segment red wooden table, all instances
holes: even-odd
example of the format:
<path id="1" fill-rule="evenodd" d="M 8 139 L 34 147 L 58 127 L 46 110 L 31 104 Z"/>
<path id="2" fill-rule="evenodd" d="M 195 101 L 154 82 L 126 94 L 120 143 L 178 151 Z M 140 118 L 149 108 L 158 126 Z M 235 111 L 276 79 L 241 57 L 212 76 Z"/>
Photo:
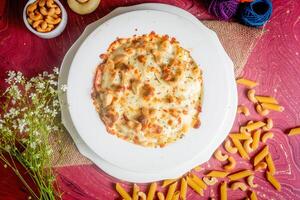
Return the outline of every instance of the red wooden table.
<path id="1" fill-rule="evenodd" d="M 300 199 L 300 136 L 287 137 L 286 133 L 289 128 L 300 124 L 300 0 L 285 1 L 273 0 L 274 12 L 270 22 L 266 26 L 266 31 L 258 42 L 247 63 L 243 73 L 245 77 L 256 80 L 260 83 L 257 92 L 263 94 L 268 94 L 276 97 L 285 108 L 285 112 L 270 115 L 275 124 L 275 139 L 269 144 L 277 170 L 276 177 L 282 184 L 282 192 L 278 193 L 265 180 L 262 174 L 258 176 L 257 182 L 260 186 L 257 190 L 259 199 Z M 87 25 L 106 14 L 116 7 L 136 4 L 143 2 L 163 2 L 178 6 L 189 11 L 200 19 L 212 18 L 206 11 L 205 7 L 201 0 L 161 0 L 153 1 L 131 0 L 124 1 L 118 0 L 102 0 L 99 9 L 95 12 L 86 16 L 80 16 L 72 12 L 65 3 L 69 17 L 69 22 L 66 29 L 62 35 L 54 39 L 48 40 L 41 39 L 30 33 L 25 27 L 22 20 L 22 11 L 26 1 L 17 0 L 6 1 L 0 0 L 0 87 L 6 87 L 3 80 L 6 76 L 5 71 L 10 70 L 19 70 L 29 76 L 33 76 L 40 72 L 51 69 L 55 66 L 59 66 L 65 53 Z M 69 200 L 82 199 L 115 199 L 119 196 L 114 192 L 113 185 L 117 180 L 106 175 L 98 168 L 93 165 L 65 167 L 57 169 L 59 182 L 64 193 L 63 198 Z M 27 199 L 28 195 L 25 189 L 12 172 L 0 165 L 0 200 Z M 239 103 L 251 106 L 245 97 L 243 88 L 239 87 Z M 242 192 L 230 191 L 230 199 L 242 199 L 246 195 Z M 246 121 L 246 117 L 237 117 L 233 130 L 240 124 Z M 206 196 L 213 195 L 218 196 L 217 187 L 206 192 Z M 216 164 L 212 158 L 205 166 L 211 168 Z M 190 191 L 188 199 L 200 199 L 194 193 Z M 146 185 L 141 185 L 144 190 Z"/>

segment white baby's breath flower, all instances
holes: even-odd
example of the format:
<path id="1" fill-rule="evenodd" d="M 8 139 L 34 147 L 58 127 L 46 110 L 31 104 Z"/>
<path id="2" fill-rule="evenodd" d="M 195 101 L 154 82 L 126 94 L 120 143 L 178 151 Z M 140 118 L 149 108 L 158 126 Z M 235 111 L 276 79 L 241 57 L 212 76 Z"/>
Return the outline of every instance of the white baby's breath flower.
<path id="1" fill-rule="evenodd" d="M 36 148 L 36 143 L 35 142 L 31 142 L 30 145 L 31 148 L 34 149 Z"/>
<path id="2" fill-rule="evenodd" d="M 56 66 L 53 70 L 54 74 L 59 74 L 59 70 Z"/>
<path id="3" fill-rule="evenodd" d="M 32 85 L 32 83 L 28 82 L 25 84 L 25 90 L 27 91 L 31 89 Z"/>
<path id="4" fill-rule="evenodd" d="M 5 80 L 6 83 L 11 84 L 13 79 L 15 78 L 16 74 L 16 72 L 14 71 L 8 71 L 8 78 L 6 79 Z"/>
<path id="5" fill-rule="evenodd" d="M 37 89 L 45 89 L 45 84 L 42 82 L 38 82 L 37 85 Z"/>
<path id="6" fill-rule="evenodd" d="M 58 131 L 59 130 L 58 126 L 53 126 L 52 130 L 53 128 L 53 131 Z"/>
<path id="7" fill-rule="evenodd" d="M 68 91 L 67 90 L 67 86 L 68 85 L 64 84 L 60 86 L 62 87 L 60 89 L 64 92 Z"/>
<path id="8" fill-rule="evenodd" d="M 43 74 L 44 77 L 47 77 L 48 76 L 48 72 L 46 71 L 44 71 Z"/>
<path id="9" fill-rule="evenodd" d="M 57 86 L 58 82 L 57 84 L 57 81 L 51 80 L 48 82 L 52 85 Z"/>
<path id="10" fill-rule="evenodd" d="M 9 145 L 7 145 L 3 148 L 8 152 L 11 150 L 11 146 Z"/>
<path id="11" fill-rule="evenodd" d="M 29 98 L 32 98 L 30 99 L 35 100 L 36 98 L 36 94 L 34 93 L 30 93 Z"/>
<path id="12" fill-rule="evenodd" d="M 17 72 L 17 76 L 15 78 L 15 82 L 18 83 L 19 83 L 23 82 L 24 78 L 22 73 L 21 72 Z"/>
<path id="13" fill-rule="evenodd" d="M 40 132 L 36 131 L 34 131 L 33 134 L 35 136 L 39 136 L 40 134 Z"/>
<path id="14" fill-rule="evenodd" d="M 51 111 L 49 107 L 47 105 L 44 109 L 44 112 L 47 113 L 51 113 Z"/>
<path id="15" fill-rule="evenodd" d="M 8 116 L 15 117 L 20 113 L 19 111 L 14 108 L 10 108 L 8 114 Z"/>
<path id="16" fill-rule="evenodd" d="M 18 128 L 20 132 L 23 132 L 25 129 L 25 125 L 26 127 L 27 123 L 25 119 L 20 119 L 16 120 L 18 121 Z"/>

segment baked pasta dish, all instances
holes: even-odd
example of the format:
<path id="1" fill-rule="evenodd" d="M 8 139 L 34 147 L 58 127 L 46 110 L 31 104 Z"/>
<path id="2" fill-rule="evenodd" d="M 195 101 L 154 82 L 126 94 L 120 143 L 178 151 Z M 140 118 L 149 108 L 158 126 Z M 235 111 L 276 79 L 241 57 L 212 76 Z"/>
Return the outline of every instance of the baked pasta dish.
<path id="1" fill-rule="evenodd" d="M 202 72 L 191 56 L 189 51 L 183 49 L 175 38 L 171 38 L 166 35 L 161 35 L 151 32 L 150 34 L 138 36 L 134 36 L 130 38 L 117 38 L 109 47 L 106 53 L 100 55 L 103 61 L 97 68 L 94 81 L 92 96 L 96 109 L 105 125 L 108 132 L 127 141 L 140 145 L 150 147 L 162 147 L 177 140 L 185 135 L 190 128 L 198 128 L 200 124 L 199 114 L 201 109 Z"/>

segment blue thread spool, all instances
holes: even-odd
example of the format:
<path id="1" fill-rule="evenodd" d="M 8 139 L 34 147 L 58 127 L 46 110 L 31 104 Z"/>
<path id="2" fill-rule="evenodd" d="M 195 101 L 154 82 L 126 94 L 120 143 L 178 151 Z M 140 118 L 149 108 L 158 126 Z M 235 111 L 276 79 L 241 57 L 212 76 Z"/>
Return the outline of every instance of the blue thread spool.
<path id="1" fill-rule="evenodd" d="M 259 27 L 263 25 L 270 19 L 272 12 L 272 2 L 269 0 L 254 0 L 253 2 L 247 3 L 242 3 L 239 10 L 238 15 L 238 17 L 243 24 L 254 27 Z"/>

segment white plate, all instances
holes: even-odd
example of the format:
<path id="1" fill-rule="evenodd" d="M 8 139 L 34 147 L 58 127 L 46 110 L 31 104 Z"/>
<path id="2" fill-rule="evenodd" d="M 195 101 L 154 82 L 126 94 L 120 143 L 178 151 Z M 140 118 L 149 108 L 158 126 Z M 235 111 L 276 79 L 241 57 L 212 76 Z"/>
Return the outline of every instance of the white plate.
<path id="1" fill-rule="evenodd" d="M 209 36 L 206 28 L 202 28 L 192 23 L 188 20 L 174 15 L 157 11 L 150 10 L 146 11 L 137 11 L 124 14 L 116 17 L 106 22 L 96 29 L 85 41 L 79 49 L 73 60 L 68 81 L 68 100 L 70 107 L 70 111 L 74 124 L 84 142 L 97 154 L 105 160 L 121 168 L 136 172 L 140 172 L 146 174 L 171 171 L 175 166 L 183 171 L 187 171 L 194 166 L 196 161 L 202 160 L 206 161 L 213 151 L 216 146 L 216 138 L 225 138 L 228 132 L 228 128 L 224 131 L 228 121 L 231 127 L 236 107 L 236 97 L 234 79 L 232 71 L 232 67 L 225 63 L 223 58 L 219 55 L 220 52 L 216 46 L 216 42 Z M 183 47 L 190 49 L 195 60 L 201 65 L 204 72 L 204 89 L 205 93 L 204 98 L 203 111 L 201 115 L 202 121 L 202 125 L 200 129 L 194 129 L 185 137 L 177 142 L 162 149 L 156 149 L 146 148 L 131 144 L 108 134 L 94 109 L 90 96 L 91 89 L 94 70 L 99 62 L 99 54 L 104 52 L 110 43 L 117 37 L 128 37 L 134 34 L 139 34 L 148 33 L 153 30 L 161 34 L 168 34 L 177 38 L 181 43 Z M 133 30 L 138 27 L 137 33 Z"/>

